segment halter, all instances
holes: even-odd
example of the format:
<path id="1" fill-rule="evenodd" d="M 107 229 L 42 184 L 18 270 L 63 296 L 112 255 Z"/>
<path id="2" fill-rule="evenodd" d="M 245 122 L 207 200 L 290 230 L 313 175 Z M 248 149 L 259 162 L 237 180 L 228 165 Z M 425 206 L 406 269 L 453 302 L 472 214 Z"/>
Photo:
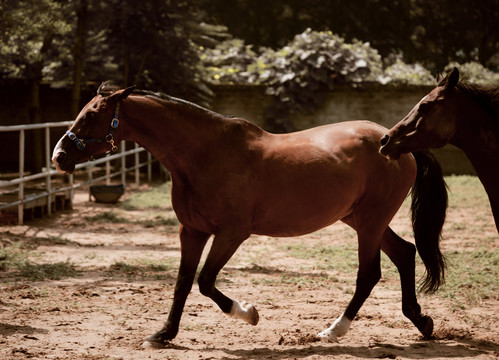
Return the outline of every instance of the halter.
<path id="1" fill-rule="evenodd" d="M 113 134 L 114 130 L 118 127 L 119 123 L 118 115 L 121 102 L 118 102 L 115 109 L 115 113 L 110 125 L 111 127 L 108 134 L 102 138 L 79 139 L 74 133 L 68 130 L 65 132 L 68 136 L 75 144 L 78 149 L 83 151 L 87 144 L 91 143 L 106 142 L 110 144 L 113 152 L 118 149 L 114 142 Z"/>

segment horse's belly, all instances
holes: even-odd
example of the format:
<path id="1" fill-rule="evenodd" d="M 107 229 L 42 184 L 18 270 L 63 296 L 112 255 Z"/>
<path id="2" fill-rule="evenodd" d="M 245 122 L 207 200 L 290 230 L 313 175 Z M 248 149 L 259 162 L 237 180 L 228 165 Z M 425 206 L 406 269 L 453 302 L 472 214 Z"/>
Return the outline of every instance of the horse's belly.
<path id="1" fill-rule="evenodd" d="M 328 226 L 350 214 L 355 200 L 353 196 L 348 196 L 348 193 L 334 197 L 326 196 L 305 199 L 299 197 L 294 201 L 285 200 L 281 201 L 277 201 L 264 207 L 255 209 L 253 216 L 253 220 L 252 233 L 261 235 L 276 236 L 297 236 L 307 234 Z"/>

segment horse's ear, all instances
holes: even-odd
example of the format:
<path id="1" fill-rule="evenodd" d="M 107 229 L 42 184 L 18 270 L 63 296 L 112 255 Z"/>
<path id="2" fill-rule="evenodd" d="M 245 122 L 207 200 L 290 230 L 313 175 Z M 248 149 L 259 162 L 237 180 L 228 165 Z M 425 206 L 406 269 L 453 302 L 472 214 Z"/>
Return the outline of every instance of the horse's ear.
<path id="1" fill-rule="evenodd" d="M 459 80 L 459 71 L 455 66 L 454 68 L 448 76 L 448 78 L 445 84 L 445 90 L 450 90 L 452 89 L 458 84 Z"/>
<path id="2" fill-rule="evenodd" d="M 113 93 L 108 97 L 108 101 L 118 102 L 123 100 L 129 96 L 135 90 L 136 86 L 132 86 L 125 89 L 119 90 Z"/>
<path id="3" fill-rule="evenodd" d="M 437 72 L 436 80 L 438 85 L 442 82 L 443 78 L 442 74 L 438 71 Z"/>

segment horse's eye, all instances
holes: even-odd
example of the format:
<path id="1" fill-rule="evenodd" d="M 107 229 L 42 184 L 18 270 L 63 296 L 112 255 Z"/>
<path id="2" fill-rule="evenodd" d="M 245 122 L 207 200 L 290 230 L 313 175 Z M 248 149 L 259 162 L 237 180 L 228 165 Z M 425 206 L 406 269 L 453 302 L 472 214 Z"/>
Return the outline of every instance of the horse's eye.
<path id="1" fill-rule="evenodd" d="M 86 116 L 87 119 L 94 119 L 95 117 L 95 113 L 93 112 L 89 112 Z"/>

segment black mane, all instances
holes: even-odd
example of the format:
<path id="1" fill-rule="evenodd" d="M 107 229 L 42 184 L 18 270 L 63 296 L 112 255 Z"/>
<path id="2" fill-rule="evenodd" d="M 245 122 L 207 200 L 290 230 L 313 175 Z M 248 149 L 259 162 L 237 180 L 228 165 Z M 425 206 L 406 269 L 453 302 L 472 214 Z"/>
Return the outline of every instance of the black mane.
<path id="1" fill-rule="evenodd" d="M 117 85 L 115 85 L 112 81 L 108 80 L 108 81 L 103 82 L 99 87 L 97 91 L 97 95 L 105 96 L 109 96 L 113 93 L 121 89 L 122 88 Z"/>
<path id="2" fill-rule="evenodd" d="M 206 113 L 211 115 L 215 115 L 218 117 L 223 116 L 221 115 L 201 106 L 183 99 L 177 98 L 166 94 L 161 92 L 155 92 L 147 90 L 136 90 L 132 94 L 152 97 L 165 102 L 171 103 L 182 106 L 184 108 L 186 107 L 192 110 Z"/>
<path id="3" fill-rule="evenodd" d="M 161 92 L 156 92 L 148 90 L 135 89 L 133 92 L 134 95 L 149 96 L 158 99 L 158 100 L 176 104 L 178 105 L 185 106 L 190 109 L 199 111 L 207 113 L 211 115 L 223 116 L 203 107 L 191 102 L 178 98 L 171 96 Z M 109 96 L 122 88 L 111 81 L 104 81 L 99 87 L 96 94 L 103 96 Z"/>

